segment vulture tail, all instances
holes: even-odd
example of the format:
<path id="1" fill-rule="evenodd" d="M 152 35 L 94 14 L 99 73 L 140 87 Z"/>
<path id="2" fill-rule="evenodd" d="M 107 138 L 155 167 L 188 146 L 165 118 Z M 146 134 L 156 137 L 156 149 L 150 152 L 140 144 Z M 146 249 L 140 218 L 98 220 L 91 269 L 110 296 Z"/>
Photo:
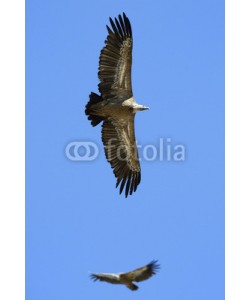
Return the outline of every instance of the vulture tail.
<path id="1" fill-rule="evenodd" d="M 85 113 L 88 117 L 88 118 L 91 122 L 92 126 L 96 126 L 97 125 L 102 121 L 103 121 L 103 118 L 99 116 L 92 114 L 91 109 L 92 105 L 97 104 L 97 103 L 102 101 L 102 97 L 98 95 L 95 93 L 91 92 L 90 96 L 89 97 L 89 101 L 86 106 Z"/>
<path id="2" fill-rule="evenodd" d="M 131 283 L 126 286 L 131 290 L 134 291 L 138 289 L 138 286 L 134 285 L 136 284 Z"/>

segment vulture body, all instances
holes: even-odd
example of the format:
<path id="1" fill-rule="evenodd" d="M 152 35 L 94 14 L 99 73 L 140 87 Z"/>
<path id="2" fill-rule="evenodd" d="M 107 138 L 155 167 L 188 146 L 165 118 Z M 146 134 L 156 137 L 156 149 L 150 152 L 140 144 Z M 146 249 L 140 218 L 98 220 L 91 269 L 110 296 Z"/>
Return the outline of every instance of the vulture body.
<path id="1" fill-rule="evenodd" d="M 126 273 L 110 274 L 111 273 L 91 274 L 90 276 L 94 281 L 98 281 L 97 280 L 106 282 L 114 284 L 123 284 L 127 286 L 130 290 L 134 291 L 138 289 L 138 286 L 133 283 L 134 282 L 140 282 L 148 279 L 156 273 L 160 267 L 160 266 L 161 265 L 157 264 L 157 261 L 153 261 L 148 264 L 147 265 L 134 270 Z"/>
<path id="2" fill-rule="evenodd" d="M 89 101 L 86 106 L 85 112 L 93 127 L 102 122 L 102 140 L 104 145 L 105 153 L 107 159 L 113 169 L 114 174 L 117 179 L 116 187 L 120 186 L 120 195 L 125 187 L 125 197 L 136 191 L 141 179 L 141 171 L 135 137 L 134 122 L 135 114 L 137 111 L 149 109 L 147 107 L 137 104 L 133 96 L 131 80 L 132 50 L 133 42 L 131 24 L 124 12 L 122 17 L 120 14 L 114 21 L 110 18 L 111 29 L 107 25 L 108 35 L 104 47 L 101 51 L 99 62 L 99 70 L 98 75 L 100 82 L 98 86 L 100 95 L 92 92 L 89 97 Z"/>

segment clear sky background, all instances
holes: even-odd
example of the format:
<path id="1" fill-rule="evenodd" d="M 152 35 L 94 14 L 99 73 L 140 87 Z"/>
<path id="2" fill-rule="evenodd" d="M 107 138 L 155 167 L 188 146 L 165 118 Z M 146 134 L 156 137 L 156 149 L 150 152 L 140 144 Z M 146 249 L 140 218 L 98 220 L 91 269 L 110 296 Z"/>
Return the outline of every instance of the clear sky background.
<path id="1" fill-rule="evenodd" d="M 96 300 L 133 299 L 220 300 L 224 298 L 224 0 L 193 1 L 95 1 L 34 1 L 26 1 L 26 155 L 26 288 L 27 300 L 84 299 Z M 186 152 L 185 160 L 181 162 L 167 159 L 150 161 L 141 160 L 142 180 L 136 193 L 126 199 L 115 188 L 115 179 L 112 171 L 104 156 L 101 140 L 101 127 L 92 128 L 84 113 L 90 91 L 97 92 L 97 74 L 99 54 L 107 34 L 105 26 L 110 16 L 114 17 L 125 11 L 132 25 L 134 39 L 132 76 L 134 95 L 138 102 L 150 107 L 149 111 L 139 112 L 136 117 L 136 135 L 138 143 L 142 145 L 141 156 L 146 145 L 151 144 L 158 147 L 160 138 L 169 139 L 168 148 L 174 152 L 174 147 L 178 144 L 184 145 Z M 89 278 L 90 272 L 124 272 L 141 266 L 157 258 L 162 267 L 159 273 L 147 281 L 139 283 L 139 291 L 133 292 L 124 287 L 98 282 L 94 283 Z M 100 151 L 97 160 L 90 162 L 72 162 L 64 155 L 67 144 L 73 141 L 92 141 L 99 145 Z"/>

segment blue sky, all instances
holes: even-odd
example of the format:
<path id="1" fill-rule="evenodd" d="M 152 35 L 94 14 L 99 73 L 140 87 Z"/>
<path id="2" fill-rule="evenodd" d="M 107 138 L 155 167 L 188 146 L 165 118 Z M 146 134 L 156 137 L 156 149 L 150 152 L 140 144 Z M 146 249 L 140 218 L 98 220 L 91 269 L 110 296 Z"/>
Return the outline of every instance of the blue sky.
<path id="1" fill-rule="evenodd" d="M 224 1 L 125 1 L 84 1 L 34 1 L 26 1 L 26 294 L 27 300 L 53 299 L 129 299 L 157 299 L 215 300 L 224 299 Z M 138 102 L 150 107 L 149 111 L 139 112 L 136 117 L 136 137 L 143 150 L 146 145 L 158 145 L 160 139 L 170 139 L 169 146 L 173 152 L 175 146 L 180 144 L 185 146 L 185 160 L 181 162 L 156 159 L 152 161 L 141 160 L 142 180 L 137 192 L 127 199 L 115 189 L 115 179 L 103 153 L 100 126 L 92 128 L 83 111 L 90 91 L 97 92 L 97 74 L 99 54 L 106 37 L 106 25 L 110 16 L 114 17 L 124 11 L 132 23 L 134 39 L 132 79 L 134 95 Z M 114 272 L 127 271 L 145 264 L 156 258 L 162 266 L 160 272 L 150 280 L 140 283 L 138 292 L 132 292 L 124 287 L 92 282 L 88 277 L 91 272 Z M 70 161 L 65 154 L 67 144 L 73 141 L 93 141 L 100 149 L 97 159 L 90 162 Z"/>

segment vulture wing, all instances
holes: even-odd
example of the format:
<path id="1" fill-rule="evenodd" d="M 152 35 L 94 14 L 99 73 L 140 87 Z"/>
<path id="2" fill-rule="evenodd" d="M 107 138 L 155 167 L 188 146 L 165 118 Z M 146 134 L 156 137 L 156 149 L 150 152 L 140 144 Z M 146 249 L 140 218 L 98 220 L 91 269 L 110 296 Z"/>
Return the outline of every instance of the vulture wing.
<path id="1" fill-rule="evenodd" d="M 99 62 L 99 69 L 98 76 L 100 80 L 98 87 L 103 99 L 107 100 L 115 98 L 115 99 L 124 100 L 131 98 L 133 94 L 132 91 L 131 76 L 132 54 L 132 34 L 131 25 L 129 20 L 123 12 L 123 18 L 120 14 L 118 18 L 114 18 L 115 22 L 110 18 L 110 22 L 112 30 L 107 26 L 108 34 L 105 47 L 101 51 Z"/>
<path id="2" fill-rule="evenodd" d="M 120 186 L 120 192 L 121 194 L 125 186 L 125 195 L 126 197 L 136 191 L 138 185 L 139 185 L 141 177 L 140 169 L 140 165 L 138 157 L 138 152 L 135 140 L 134 125 L 134 114 L 131 114 L 125 117 L 127 118 L 117 120 L 112 118 L 108 118 L 103 122 L 102 133 L 102 140 L 104 145 L 106 157 L 108 161 L 111 165 L 114 173 L 117 179 L 116 187 Z"/>
<path id="3" fill-rule="evenodd" d="M 119 275 L 115 274 L 108 274 L 102 273 L 100 274 L 92 274 L 91 273 L 90 278 L 95 281 L 100 280 L 98 281 L 103 281 L 114 284 L 118 284 L 122 283 L 120 281 Z"/>
<path id="4" fill-rule="evenodd" d="M 124 273 L 123 276 L 126 276 L 129 280 L 137 282 L 143 281 L 149 278 L 155 274 L 160 267 L 159 263 L 158 265 L 157 262 L 158 261 L 153 261 L 148 264 L 147 265 L 127 273 Z"/>

